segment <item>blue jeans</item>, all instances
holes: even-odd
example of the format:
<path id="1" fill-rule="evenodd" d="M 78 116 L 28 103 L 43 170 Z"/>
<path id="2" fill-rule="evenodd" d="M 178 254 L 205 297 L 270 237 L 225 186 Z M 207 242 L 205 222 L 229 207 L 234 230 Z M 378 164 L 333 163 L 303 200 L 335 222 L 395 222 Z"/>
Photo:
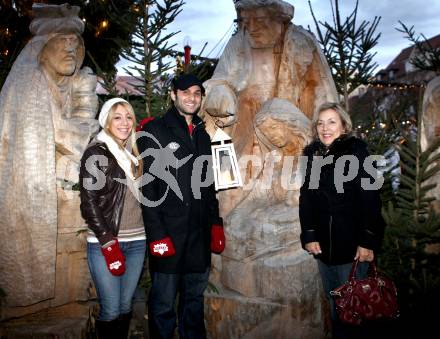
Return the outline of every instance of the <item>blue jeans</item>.
<path id="1" fill-rule="evenodd" d="M 330 291 L 335 289 L 348 281 L 348 278 L 352 267 L 352 263 L 337 265 L 327 265 L 318 259 L 318 266 L 326 297 L 330 303 L 330 307 L 332 324 L 333 338 L 337 339 L 342 338 L 359 338 L 358 334 L 355 333 L 358 328 L 351 326 L 342 324 L 339 320 L 336 309 L 336 305 L 334 302 L 333 298 L 330 294 Z M 368 270 L 369 264 L 368 262 L 359 262 L 355 276 L 359 279 L 366 278 Z"/>
<path id="2" fill-rule="evenodd" d="M 206 338 L 206 332 L 204 322 L 204 292 L 208 284 L 209 268 L 205 272 L 201 273 L 168 274 L 167 273 L 151 272 L 151 276 L 152 284 L 148 300 L 148 312 L 150 337 L 156 339 L 168 339 L 173 337 L 177 319 L 175 309 L 175 301 L 178 292 L 179 298 L 177 311 L 178 315 L 178 327 L 180 339 L 201 339 Z"/>
<path id="3" fill-rule="evenodd" d="M 87 252 L 89 269 L 96 288 L 100 308 L 98 320 L 105 321 L 110 321 L 116 319 L 119 315 L 131 312 L 132 308 L 132 299 L 142 271 L 145 257 L 146 247 L 146 240 L 135 240 L 137 241 L 119 242 L 120 247 L 125 258 L 126 272 L 121 276 L 114 276 L 109 272 L 99 243 L 87 243 Z"/>

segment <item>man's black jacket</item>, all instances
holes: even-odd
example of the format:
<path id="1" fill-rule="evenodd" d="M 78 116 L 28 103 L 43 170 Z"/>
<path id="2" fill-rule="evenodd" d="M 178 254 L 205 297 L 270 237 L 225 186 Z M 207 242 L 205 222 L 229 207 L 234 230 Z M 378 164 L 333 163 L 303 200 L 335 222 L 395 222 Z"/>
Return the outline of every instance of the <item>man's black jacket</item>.
<path id="1" fill-rule="evenodd" d="M 150 270 L 165 273 L 181 273 L 204 272 L 210 264 L 211 256 L 210 246 L 211 228 L 213 224 L 222 225 L 222 220 L 219 216 L 218 204 L 213 183 L 206 187 L 198 184 L 212 177 L 211 141 L 199 116 L 194 116 L 193 121 L 194 129 L 191 137 L 185 120 L 173 106 L 162 118 L 151 121 L 144 127 L 143 132 L 150 134 L 139 137 L 138 144 L 140 153 L 146 152 L 143 158 L 144 166 L 144 174 L 149 173 L 155 178 L 142 187 L 143 196 L 151 202 L 142 206 L 148 242 L 159 240 L 169 236 L 175 246 L 176 254 L 171 257 L 159 257 L 149 256 Z M 172 184 L 173 180 L 178 184 L 178 188 Z M 200 192 L 200 197 L 195 196 L 196 192 Z"/>

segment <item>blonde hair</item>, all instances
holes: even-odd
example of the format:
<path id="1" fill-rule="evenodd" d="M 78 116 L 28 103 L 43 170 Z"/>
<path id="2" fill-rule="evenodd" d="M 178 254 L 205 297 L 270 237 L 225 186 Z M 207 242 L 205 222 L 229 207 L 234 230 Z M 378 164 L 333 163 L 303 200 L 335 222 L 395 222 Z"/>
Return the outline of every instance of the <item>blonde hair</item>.
<path id="1" fill-rule="evenodd" d="M 313 139 L 318 139 L 317 126 L 320 113 L 326 110 L 330 109 L 336 112 L 339 116 L 341 120 L 344 130 L 344 134 L 348 135 L 352 134 L 353 129 L 352 128 L 352 123 L 351 119 L 349 115 L 342 106 L 341 104 L 333 102 L 327 102 L 320 105 L 313 119 L 312 124 L 312 135 Z"/>
<path id="2" fill-rule="evenodd" d="M 138 158 L 139 163 L 137 167 L 132 163 L 132 171 L 135 177 L 137 178 L 141 176 L 143 167 L 142 159 L 139 159 L 139 151 L 137 147 L 136 138 L 136 129 L 137 123 L 135 114 L 132 106 L 127 102 L 116 102 L 110 109 L 106 121 L 104 129 L 109 136 L 121 147 L 121 149 L 128 148 L 134 156 Z M 133 124 L 132 129 L 129 136 L 125 141 L 121 143 L 119 139 L 110 131 L 110 124 L 113 119 L 115 115 L 116 110 L 118 106 L 123 106 L 129 113 L 133 120 Z"/>

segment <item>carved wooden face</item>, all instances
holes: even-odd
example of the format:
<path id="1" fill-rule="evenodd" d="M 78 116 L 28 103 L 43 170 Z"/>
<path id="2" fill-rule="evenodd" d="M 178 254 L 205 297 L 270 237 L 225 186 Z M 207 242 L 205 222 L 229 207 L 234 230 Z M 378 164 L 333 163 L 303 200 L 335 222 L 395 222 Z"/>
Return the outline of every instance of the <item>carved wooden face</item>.
<path id="1" fill-rule="evenodd" d="M 242 23 L 243 28 L 250 39 L 251 47 L 254 48 L 273 48 L 281 36 L 283 25 L 281 21 L 275 19 L 269 15 L 268 11 L 263 8 L 259 8 L 255 10 L 242 10 L 240 19 Z"/>
<path id="2" fill-rule="evenodd" d="M 79 39 L 77 35 L 73 34 L 60 34 L 49 40 L 43 49 L 40 61 L 44 67 L 55 80 L 59 77 L 69 76 L 73 74 L 76 68 L 78 55 Z"/>
<path id="3" fill-rule="evenodd" d="M 258 129 L 263 133 L 270 143 L 279 148 L 285 147 L 287 143 L 291 134 L 288 127 L 283 123 L 281 121 L 275 120 L 271 118 L 266 118 L 259 126 L 258 124 Z"/>

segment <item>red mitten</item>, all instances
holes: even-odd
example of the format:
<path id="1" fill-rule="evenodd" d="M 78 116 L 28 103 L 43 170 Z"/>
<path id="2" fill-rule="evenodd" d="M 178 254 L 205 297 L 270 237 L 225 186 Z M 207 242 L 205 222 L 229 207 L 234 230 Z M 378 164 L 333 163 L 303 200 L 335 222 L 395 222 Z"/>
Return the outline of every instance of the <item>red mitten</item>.
<path id="1" fill-rule="evenodd" d="M 101 250 L 106 261 L 108 269 L 112 275 L 119 276 L 123 275 L 125 272 L 125 260 L 121 250 L 117 239 L 114 239 L 114 243 L 106 247 L 102 247 Z"/>
<path id="2" fill-rule="evenodd" d="M 211 232 L 211 250 L 213 253 L 220 254 L 224 251 L 225 247 L 225 236 L 223 227 L 215 224 L 216 225 L 212 225 Z"/>
<path id="3" fill-rule="evenodd" d="M 169 257 L 174 255 L 175 253 L 175 249 L 172 241 L 170 237 L 166 237 L 164 238 L 156 241 L 150 242 L 150 252 L 153 256 L 160 257 Z"/>

